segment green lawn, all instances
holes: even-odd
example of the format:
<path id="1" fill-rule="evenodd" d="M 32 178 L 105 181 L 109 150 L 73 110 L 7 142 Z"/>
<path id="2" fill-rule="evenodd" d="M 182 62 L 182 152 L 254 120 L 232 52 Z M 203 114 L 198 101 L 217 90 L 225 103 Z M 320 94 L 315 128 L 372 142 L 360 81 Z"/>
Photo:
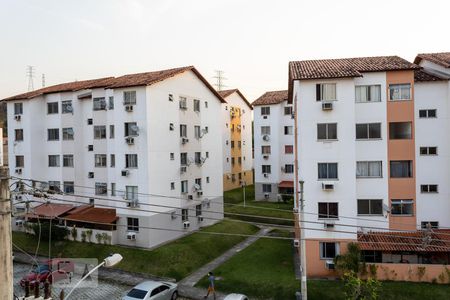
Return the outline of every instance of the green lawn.
<path id="1" fill-rule="evenodd" d="M 214 271 L 217 278 L 216 285 L 216 290 L 227 293 L 236 292 L 244 293 L 254 299 L 267 299 L 284 300 L 295 299 L 295 293 L 299 288 L 299 281 L 295 280 L 292 249 L 290 240 L 261 239 L 236 255 Z M 442 285 L 422 283 L 390 282 L 383 282 L 379 299 L 411 300 L 418 299 L 450 299 L 450 285 Z M 342 281 L 322 280 L 309 280 L 308 285 L 308 297 L 312 300 L 330 299 L 335 300 L 344 300 L 343 285 Z M 280 236 L 288 236 L 286 232 L 279 230 L 271 233 Z M 198 286 L 207 287 L 208 283 L 205 277 L 198 284 Z"/>
<path id="2" fill-rule="evenodd" d="M 235 236 L 218 235 L 199 233 L 194 233 L 153 250 L 148 250 L 117 246 L 90 244 L 78 242 L 65 241 L 52 243 L 52 254 L 57 257 L 58 253 L 66 257 L 95 258 L 102 260 L 111 253 L 119 253 L 125 258 L 116 268 L 128 271 L 137 272 L 150 274 L 158 276 L 174 278 L 178 281 L 205 264 L 217 257 L 236 244 L 244 240 L 247 237 Z M 225 220 L 219 223 L 201 230 L 207 232 L 220 232 L 246 234 L 255 234 L 259 229 L 253 225 L 233 222 L 228 220 Z M 33 254 L 36 246 L 37 238 L 23 233 L 14 232 L 13 237 L 14 243 L 23 249 Z M 40 245 L 39 252 L 42 255 L 48 255 L 48 241 L 42 240 Z"/>
<path id="3" fill-rule="evenodd" d="M 248 221 L 293 226 L 293 221 L 260 218 L 261 217 L 281 218 L 286 219 L 293 220 L 293 212 L 292 214 L 293 205 L 292 201 L 287 203 L 281 202 L 275 202 L 255 201 L 254 192 L 254 185 L 246 186 L 246 205 L 251 207 L 243 207 L 244 203 L 242 187 L 240 188 L 224 192 L 225 212 L 226 217 Z M 241 214 L 252 215 L 251 217 L 234 215 L 232 214 Z M 283 210 L 287 211 L 277 211 L 276 209 Z M 237 204 L 239 205 L 232 205 Z"/>

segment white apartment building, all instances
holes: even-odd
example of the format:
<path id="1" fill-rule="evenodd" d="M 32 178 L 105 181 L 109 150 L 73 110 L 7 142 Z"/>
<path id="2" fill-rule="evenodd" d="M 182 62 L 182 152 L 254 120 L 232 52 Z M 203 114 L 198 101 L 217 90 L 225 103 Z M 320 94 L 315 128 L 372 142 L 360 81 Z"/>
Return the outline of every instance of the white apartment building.
<path id="1" fill-rule="evenodd" d="M 47 182 L 50 189 L 61 190 L 66 194 L 55 196 L 84 204 L 105 205 L 117 207 L 117 240 L 119 244 L 143 247 L 151 247 L 179 237 L 202 226 L 209 225 L 223 218 L 222 147 L 222 126 L 216 119 L 221 116 L 223 99 L 193 66 L 181 68 L 61 84 L 4 99 L 8 107 L 9 164 L 11 175 Z"/>
<path id="2" fill-rule="evenodd" d="M 295 182 L 304 181 L 304 223 L 298 225 L 305 227 L 307 273 L 311 276 L 327 276 L 333 273 L 333 258 L 338 254 L 345 251 L 348 242 L 364 240 L 360 245 L 367 260 L 377 262 L 398 262 L 406 257 L 411 263 L 430 261 L 435 253 L 412 253 L 398 247 L 397 252 L 387 250 L 379 233 L 370 235 L 367 231 L 389 231 L 404 230 L 415 232 L 427 223 L 432 221 L 434 226 L 449 226 L 450 203 L 448 199 L 449 167 L 448 138 L 438 128 L 448 128 L 449 79 L 427 69 L 431 66 L 426 59 L 419 56 L 420 63 L 425 69 L 396 56 L 341 59 L 333 59 L 289 62 L 289 101 L 294 105 L 297 142 L 294 149 L 298 160 L 296 167 L 298 173 Z M 439 74 L 448 72 L 448 68 L 438 67 Z M 299 192 L 299 185 L 295 183 L 295 190 Z"/>
<path id="3" fill-rule="evenodd" d="M 450 128 L 450 85 L 449 81 L 450 75 L 450 53 L 434 53 L 430 54 L 419 54 L 414 61 L 424 69 L 415 72 L 415 119 L 416 129 L 415 133 L 416 145 L 417 183 L 416 187 L 417 201 L 417 224 L 423 227 L 429 222 L 433 228 L 450 227 L 450 191 L 449 187 L 450 179 L 450 141 L 447 132 Z"/>
<path id="4" fill-rule="evenodd" d="M 222 90 L 218 92 L 226 102 L 222 104 L 223 152 L 223 167 L 224 165 L 223 181 L 224 191 L 241 187 L 243 185 L 253 185 L 253 160 L 252 123 L 253 119 L 252 112 L 253 108 L 241 92 L 237 89 L 231 89 L 229 90 Z"/>
<path id="5" fill-rule="evenodd" d="M 254 150 L 255 172 L 255 196 L 256 200 L 262 200 L 279 201 L 283 198 L 290 198 L 293 193 L 294 167 L 294 123 L 292 111 L 292 104 L 288 104 L 288 90 L 282 91 L 271 91 L 264 94 L 252 103 L 254 110 L 254 142 L 255 146 Z"/>

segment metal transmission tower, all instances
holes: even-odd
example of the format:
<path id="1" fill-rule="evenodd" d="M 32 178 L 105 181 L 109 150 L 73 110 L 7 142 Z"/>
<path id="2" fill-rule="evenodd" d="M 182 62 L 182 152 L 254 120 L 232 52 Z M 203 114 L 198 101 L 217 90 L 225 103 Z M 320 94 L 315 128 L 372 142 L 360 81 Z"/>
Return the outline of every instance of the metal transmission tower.
<path id="1" fill-rule="evenodd" d="M 45 86 L 45 74 L 42 74 L 42 88 L 46 87 Z"/>
<path id="2" fill-rule="evenodd" d="M 224 71 L 220 70 L 215 70 L 216 76 L 212 77 L 216 79 L 216 83 L 214 85 L 218 91 L 224 90 L 222 89 L 225 87 L 227 86 L 223 84 L 225 83 L 224 82 L 227 78 L 224 77 Z"/>
<path id="3" fill-rule="evenodd" d="M 26 73 L 28 80 L 28 91 L 33 91 L 34 89 L 34 83 L 33 81 L 35 69 L 34 66 L 27 66 Z"/>

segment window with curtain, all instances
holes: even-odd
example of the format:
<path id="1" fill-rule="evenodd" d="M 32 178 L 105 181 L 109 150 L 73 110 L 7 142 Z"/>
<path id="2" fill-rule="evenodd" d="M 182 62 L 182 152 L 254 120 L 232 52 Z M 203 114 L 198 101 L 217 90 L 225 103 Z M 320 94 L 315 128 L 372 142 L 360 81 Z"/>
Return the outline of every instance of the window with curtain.
<path id="1" fill-rule="evenodd" d="M 264 135 L 270 135 L 271 129 L 270 131 L 270 126 L 261 126 L 261 134 Z"/>
<path id="2" fill-rule="evenodd" d="M 318 163 L 318 178 L 321 179 L 338 179 L 338 164 L 336 163 Z"/>
<path id="3" fill-rule="evenodd" d="M 390 161 L 390 176 L 393 178 L 408 178 L 412 177 L 413 173 L 413 165 L 412 161 Z"/>
<path id="4" fill-rule="evenodd" d="M 407 199 L 409 200 L 402 200 L 395 199 L 391 200 L 391 214 L 394 215 L 405 215 L 409 216 L 413 215 L 413 200 Z"/>
<path id="5" fill-rule="evenodd" d="M 331 242 L 319 242 L 320 254 L 320 259 L 334 259 L 338 254 L 339 256 L 339 243 Z"/>
<path id="6" fill-rule="evenodd" d="M 407 100 L 411 100 L 411 84 L 407 83 L 408 84 L 393 84 L 389 85 L 389 90 L 390 100 L 392 101 Z"/>
<path id="7" fill-rule="evenodd" d="M 319 101 L 327 101 L 336 100 L 336 84 L 334 83 L 324 83 L 320 84 L 316 84 L 316 100 Z"/>
<path id="8" fill-rule="evenodd" d="M 126 186 L 126 200 L 138 201 L 138 186 Z"/>
<path id="9" fill-rule="evenodd" d="M 363 85 L 361 86 L 356 86 L 355 89 L 355 98 L 357 103 L 374 102 L 380 102 L 381 100 L 381 85 Z"/>
<path id="10" fill-rule="evenodd" d="M 270 154 L 271 152 L 271 146 L 261 146 L 261 153 L 264 154 Z"/>
<path id="11" fill-rule="evenodd" d="M 382 177 L 382 161 L 359 161 L 357 162 L 356 173 L 356 177 Z"/>
<path id="12" fill-rule="evenodd" d="M 138 158 L 137 154 L 126 154 L 125 157 L 126 164 L 126 168 L 138 168 Z"/>

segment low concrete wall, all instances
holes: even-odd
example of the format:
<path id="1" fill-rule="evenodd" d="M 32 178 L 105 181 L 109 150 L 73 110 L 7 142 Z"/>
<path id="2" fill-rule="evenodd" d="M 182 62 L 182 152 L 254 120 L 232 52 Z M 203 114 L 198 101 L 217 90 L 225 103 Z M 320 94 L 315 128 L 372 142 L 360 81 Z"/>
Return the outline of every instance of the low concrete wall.
<path id="1" fill-rule="evenodd" d="M 76 227 L 77 232 L 77 236 L 76 241 L 82 242 L 82 232 L 86 232 L 86 238 L 85 242 L 89 242 L 97 244 L 109 244 L 113 245 L 117 244 L 117 231 L 98 230 L 96 229 L 89 229 L 78 227 Z M 71 231 L 74 227 L 66 227 L 69 231 L 69 236 L 68 234 L 67 239 L 72 241 L 74 240 L 72 236 Z M 88 230 L 92 230 L 92 234 L 90 240 L 90 242 L 87 235 L 87 234 Z M 106 235 L 107 237 L 106 242 L 104 238 Z M 100 241 L 97 237 L 98 234 L 100 238 Z"/>
<path id="2" fill-rule="evenodd" d="M 415 282 L 427 282 L 446 283 L 450 283 L 450 266 L 433 264 L 401 264 L 379 263 L 368 264 L 369 275 L 370 273 L 370 265 L 376 266 L 376 276 L 378 280 L 406 281 Z"/>

